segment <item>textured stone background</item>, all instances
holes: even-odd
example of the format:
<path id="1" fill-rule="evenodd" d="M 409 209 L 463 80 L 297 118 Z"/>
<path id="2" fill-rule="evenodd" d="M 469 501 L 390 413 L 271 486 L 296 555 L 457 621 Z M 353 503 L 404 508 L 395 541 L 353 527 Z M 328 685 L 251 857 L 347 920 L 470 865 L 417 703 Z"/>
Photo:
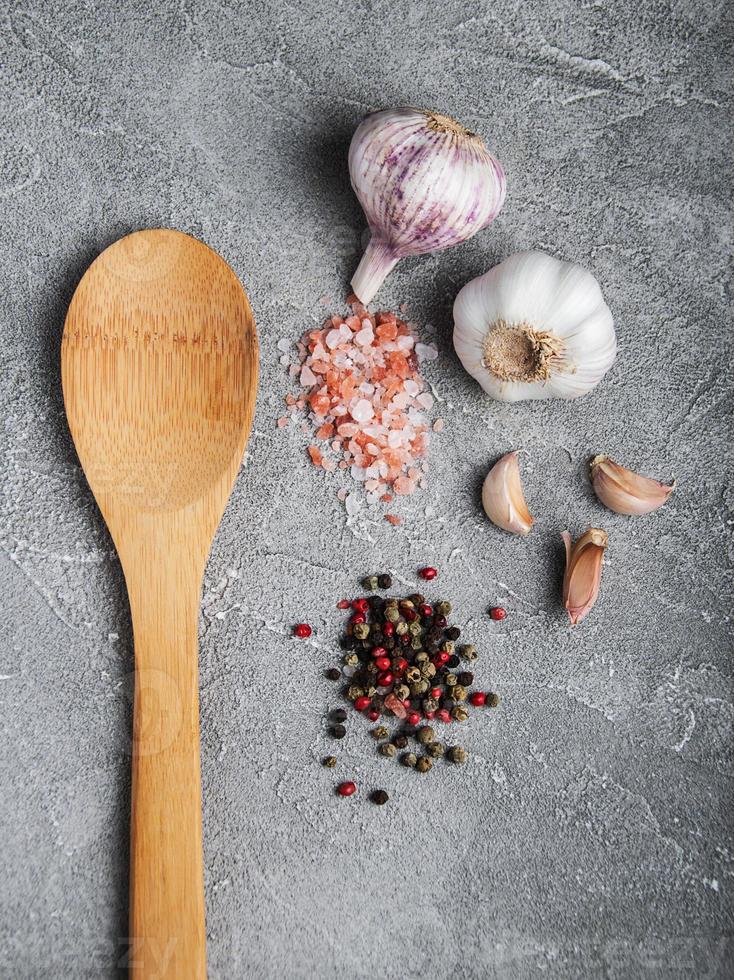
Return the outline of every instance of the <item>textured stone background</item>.
<path id="1" fill-rule="evenodd" d="M 0 975 L 13 978 L 113 976 L 126 933 L 131 631 L 120 568 L 69 441 L 59 388 L 59 340 L 67 304 L 83 270 L 102 248 L 131 229 L 166 224 L 202 237 L 231 263 L 250 293 L 261 337 L 262 382 L 249 452 L 207 568 L 201 627 L 201 696 L 209 958 L 211 977 L 367 978 L 725 976 L 731 968 L 734 875 L 731 629 L 731 327 L 726 264 L 731 244 L 731 15 L 724 0 L 480 2 L 234 3 L 191 0 L 126 3 L 3 2 L 0 20 L 2 442 L 0 724 Z M 339 482 L 306 465 L 302 432 L 274 428 L 287 387 L 275 345 L 323 317 L 322 295 L 342 296 L 359 254 L 364 221 L 349 188 L 345 160 L 349 136 L 368 107 L 423 104 L 454 114 L 484 135 L 507 167 L 508 201 L 495 226 L 461 248 L 401 264 L 379 296 L 386 307 L 406 301 L 441 355 L 428 369 L 447 430 L 433 441 L 431 489 L 404 503 L 399 530 L 365 507 L 350 524 L 335 495 Z M 356 720 L 340 750 L 340 773 L 354 773 L 365 793 L 349 802 L 331 797 L 334 775 L 317 764 L 329 747 L 322 712 L 333 694 L 321 672 L 332 661 L 337 622 L 333 604 L 365 569 L 390 568 L 407 583 L 426 560 L 441 567 L 440 593 L 456 601 L 458 620 L 486 653 L 478 672 L 505 700 L 461 732 L 472 761 L 420 777 L 380 759 Z M 461 284 L 515 250 L 533 246 L 580 261 L 598 275 L 616 319 L 621 353 L 605 383 L 581 402 L 507 406 L 489 402 L 461 369 L 450 347 L 451 302 Z M 559 607 L 560 529 L 581 533 L 590 522 L 607 528 L 611 540 L 601 599 L 588 622 L 572 633 Z M 587 459 L 599 450 L 680 485 L 668 506 L 645 520 L 618 518 L 596 504 L 586 477 Z M 481 515 L 477 489 L 490 460 L 519 445 L 536 529 L 526 542 L 497 533 Z M 318 628 L 313 642 L 296 644 L 287 626 L 304 617 Z M 510 620 L 498 629 L 484 615 L 495 600 L 508 605 Z M 366 791 L 380 785 L 394 797 L 382 811 L 365 802 Z"/>

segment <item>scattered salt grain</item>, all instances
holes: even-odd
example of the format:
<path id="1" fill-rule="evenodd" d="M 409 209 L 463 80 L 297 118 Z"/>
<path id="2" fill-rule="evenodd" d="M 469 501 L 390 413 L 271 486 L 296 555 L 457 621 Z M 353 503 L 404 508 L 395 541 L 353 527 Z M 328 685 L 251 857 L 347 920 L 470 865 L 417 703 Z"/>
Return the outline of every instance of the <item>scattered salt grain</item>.
<path id="1" fill-rule="evenodd" d="M 425 345 L 421 343 L 416 343 L 415 347 L 415 351 L 419 361 L 431 361 L 436 359 L 438 355 L 437 349 L 432 345 Z"/>
<path id="2" fill-rule="evenodd" d="M 277 343 L 277 347 L 280 351 L 285 352 L 290 351 L 291 347 L 291 341 L 287 338 L 281 338 Z"/>

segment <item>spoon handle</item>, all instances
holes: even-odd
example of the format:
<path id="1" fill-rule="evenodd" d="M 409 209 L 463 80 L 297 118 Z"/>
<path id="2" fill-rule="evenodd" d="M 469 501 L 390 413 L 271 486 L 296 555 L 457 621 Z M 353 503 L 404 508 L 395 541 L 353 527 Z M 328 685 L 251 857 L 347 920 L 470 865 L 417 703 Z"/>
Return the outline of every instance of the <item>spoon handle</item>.
<path id="1" fill-rule="evenodd" d="M 138 980 L 165 978 L 200 980 L 206 976 L 198 690 L 198 619 L 202 572 L 178 541 L 169 540 L 164 548 L 155 537 L 122 558 L 130 597 L 135 649 L 135 690 L 133 736 L 130 896 L 130 974 Z"/>

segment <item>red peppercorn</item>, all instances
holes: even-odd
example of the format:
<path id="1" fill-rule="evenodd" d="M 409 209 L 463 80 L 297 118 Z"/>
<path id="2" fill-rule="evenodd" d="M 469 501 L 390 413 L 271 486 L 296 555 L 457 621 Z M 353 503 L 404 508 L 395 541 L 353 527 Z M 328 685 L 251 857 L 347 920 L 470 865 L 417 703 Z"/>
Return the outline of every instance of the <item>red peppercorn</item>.
<path id="1" fill-rule="evenodd" d="M 436 569 L 432 567 L 428 566 L 423 568 L 419 570 L 419 576 L 423 579 L 428 581 L 432 580 L 436 578 L 438 573 Z"/>
<path id="2" fill-rule="evenodd" d="M 366 712 L 367 717 L 372 721 L 377 721 L 380 716 L 380 712 L 376 709 L 371 709 Z"/>
<path id="3" fill-rule="evenodd" d="M 352 606 L 356 611 L 360 612 L 365 613 L 369 611 L 369 603 L 367 599 L 363 598 L 359 598 L 352 601 Z"/>
<path id="4" fill-rule="evenodd" d="M 451 721 L 451 717 L 450 713 L 447 709 L 443 708 L 436 711 L 436 716 L 441 722 L 448 723 Z"/>
<path id="5" fill-rule="evenodd" d="M 337 604 L 337 609 L 347 609 L 351 607 L 351 601 L 346 599 L 341 599 Z"/>
<path id="6" fill-rule="evenodd" d="M 306 638 L 312 635 L 312 628 L 308 624 L 304 623 L 300 623 L 295 626 L 293 630 L 294 635 L 299 638 Z"/>
<path id="7" fill-rule="evenodd" d="M 377 646 L 372 648 L 371 653 L 372 657 L 376 658 L 380 658 L 388 656 L 386 648 L 381 646 Z"/>
<path id="8" fill-rule="evenodd" d="M 507 611 L 502 607 L 492 607 L 489 611 L 490 618 L 495 621 L 500 621 L 505 619 L 507 615 Z"/>
<path id="9" fill-rule="evenodd" d="M 476 707 L 479 707 L 484 705 L 486 701 L 486 694 L 483 692 L 477 692 L 472 693 L 469 699 L 471 704 Z"/>
<path id="10" fill-rule="evenodd" d="M 411 706 L 411 703 L 409 698 L 405 698 L 402 703 L 404 708 L 407 710 L 409 710 Z"/>
<path id="11" fill-rule="evenodd" d="M 356 791 L 356 786 L 354 782 L 350 781 L 345 781 L 338 785 L 336 790 L 337 794 L 343 797 L 351 797 Z"/>
<path id="12" fill-rule="evenodd" d="M 375 659 L 375 664 L 380 671 L 384 672 L 389 670 L 391 665 L 391 661 L 389 657 L 385 656 L 380 656 Z"/>
<path id="13" fill-rule="evenodd" d="M 396 660 L 393 668 L 395 673 L 399 675 L 405 672 L 408 666 L 408 661 L 401 657 Z"/>
<path id="14" fill-rule="evenodd" d="M 406 720 L 409 725 L 414 726 L 418 725 L 421 719 L 420 713 L 413 711 L 407 715 Z"/>
<path id="15" fill-rule="evenodd" d="M 354 704 L 354 708 L 358 711 L 362 711 L 369 707 L 371 700 L 368 696 L 364 695 L 355 699 Z"/>
<path id="16" fill-rule="evenodd" d="M 433 720 L 436 715 L 436 712 L 430 711 L 424 711 L 423 714 L 424 714 L 424 718 L 428 720 Z"/>
<path id="17" fill-rule="evenodd" d="M 385 671 L 377 675 L 377 685 L 381 687 L 388 687 L 394 682 L 394 678 L 393 674 L 389 671 Z"/>
<path id="18" fill-rule="evenodd" d="M 395 631 L 394 623 L 387 621 L 382 626 L 382 631 L 384 636 L 389 637 L 393 636 Z"/>
<path id="19" fill-rule="evenodd" d="M 366 615 L 360 612 L 356 612 L 351 616 L 350 621 L 353 624 L 362 624 L 366 623 Z"/>
<path id="20" fill-rule="evenodd" d="M 434 663 L 439 666 L 443 666 L 447 663 L 451 656 L 448 652 L 442 650 L 437 653 L 434 658 Z"/>
<path id="21" fill-rule="evenodd" d="M 409 646 L 411 642 L 411 636 L 408 632 L 399 637 L 399 641 L 401 646 Z"/>
<path id="22" fill-rule="evenodd" d="M 410 608 L 403 609 L 403 616 L 407 622 L 413 622 L 418 618 L 418 614 L 415 610 Z"/>
<path id="23" fill-rule="evenodd" d="M 423 617 L 431 617 L 433 614 L 433 607 L 427 603 L 420 606 L 420 612 Z"/>
<path id="24" fill-rule="evenodd" d="M 441 687 L 435 687 L 430 690 L 430 695 L 435 701 L 441 698 L 443 692 Z"/>

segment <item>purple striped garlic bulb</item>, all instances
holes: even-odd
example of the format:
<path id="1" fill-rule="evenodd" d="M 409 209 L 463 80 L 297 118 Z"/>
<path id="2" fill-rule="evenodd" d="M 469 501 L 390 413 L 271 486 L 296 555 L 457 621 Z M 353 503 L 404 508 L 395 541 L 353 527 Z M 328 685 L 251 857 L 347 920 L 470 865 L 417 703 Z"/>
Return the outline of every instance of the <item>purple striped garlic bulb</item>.
<path id="1" fill-rule="evenodd" d="M 351 183 L 368 220 L 371 238 L 351 283 L 357 298 L 366 305 L 370 302 L 391 270 L 401 258 L 436 251 L 463 242 L 491 223 L 501 208 L 505 195 L 505 176 L 501 164 L 485 147 L 481 139 L 450 117 L 433 112 L 405 107 L 371 113 L 364 119 L 354 134 L 349 151 L 349 167 Z"/>

